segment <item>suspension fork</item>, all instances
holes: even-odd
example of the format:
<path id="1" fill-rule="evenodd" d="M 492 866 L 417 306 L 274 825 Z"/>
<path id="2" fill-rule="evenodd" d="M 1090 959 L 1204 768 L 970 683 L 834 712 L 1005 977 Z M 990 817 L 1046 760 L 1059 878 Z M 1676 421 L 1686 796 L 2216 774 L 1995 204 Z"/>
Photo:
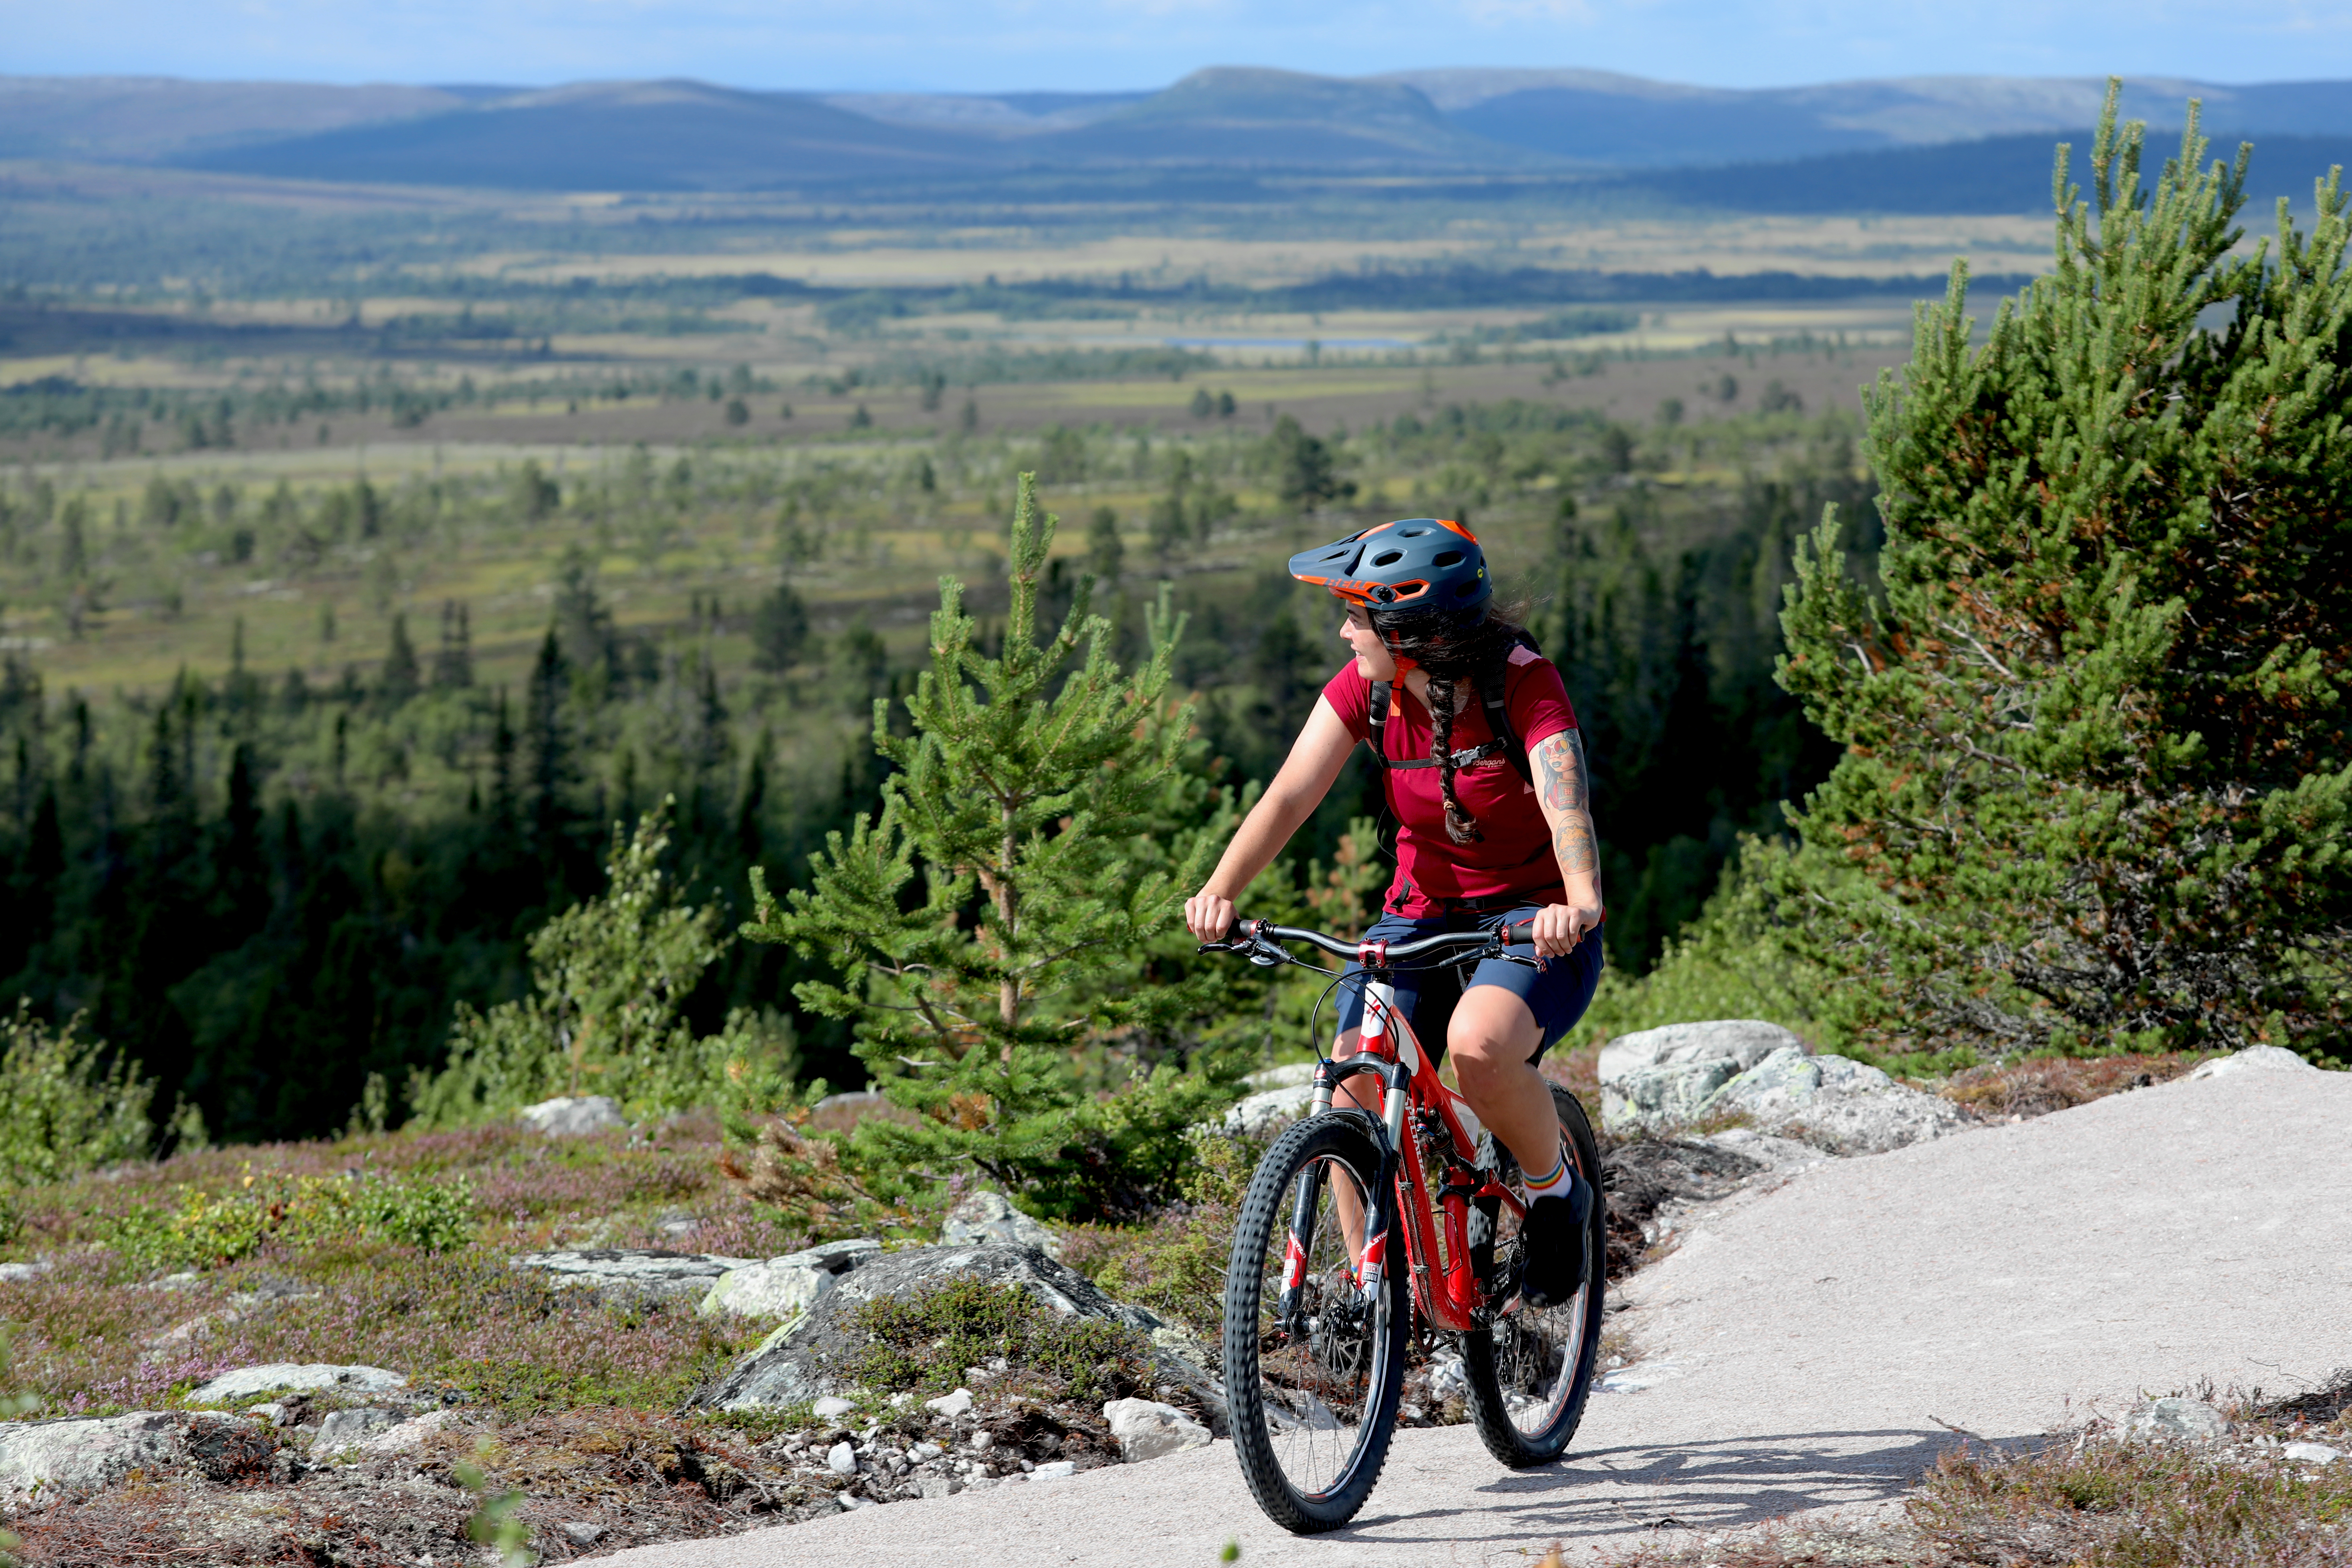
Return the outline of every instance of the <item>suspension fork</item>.
<path id="1" fill-rule="evenodd" d="M 1380 1155 L 1378 1173 L 1365 1199 L 1363 1255 L 1359 1261 L 1359 1292 L 1367 1309 L 1376 1305 L 1389 1263 L 1385 1254 L 1397 1220 L 1396 1183 L 1400 1170 L 1398 1139 L 1389 1135 L 1386 1116 L 1375 1135 Z M 1295 1333 L 1299 1294 L 1305 1282 L 1306 1262 L 1315 1238 L 1316 1184 L 1303 1184 L 1295 1197 L 1286 1241 L 1281 1291 L 1277 1299 L 1277 1322 Z M 1318 1064 L 1314 1089 L 1314 1105 L 1318 1112 L 1329 1109 L 1336 1088 L 1348 1078 L 1362 1075 L 1379 1078 L 1384 1088 L 1384 1106 L 1393 1109 L 1403 1104 L 1412 1071 L 1401 1063 L 1360 1053 L 1343 1061 Z"/>

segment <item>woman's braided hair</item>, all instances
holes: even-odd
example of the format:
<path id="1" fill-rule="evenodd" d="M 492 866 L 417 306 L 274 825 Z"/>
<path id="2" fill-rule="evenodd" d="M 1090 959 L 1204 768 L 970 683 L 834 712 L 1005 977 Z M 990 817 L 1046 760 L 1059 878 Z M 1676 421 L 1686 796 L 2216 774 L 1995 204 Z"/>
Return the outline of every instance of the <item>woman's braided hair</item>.
<path id="1" fill-rule="evenodd" d="M 1393 656 L 1412 661 L 1428 675 L 1428 702 L 1433 722 L 1432 760 L 1438 765 L 1446 830 L 1454 843 L 1465 845 L 1484 840 L 1475 820 L 1456 794 L 1453 732 L 1464 680 L 1507 660 L 1520 636 L 1522 607 L 1491 601 L 1470 610 L 1454 612 L 1370 611 L 1370 623 Z"/>

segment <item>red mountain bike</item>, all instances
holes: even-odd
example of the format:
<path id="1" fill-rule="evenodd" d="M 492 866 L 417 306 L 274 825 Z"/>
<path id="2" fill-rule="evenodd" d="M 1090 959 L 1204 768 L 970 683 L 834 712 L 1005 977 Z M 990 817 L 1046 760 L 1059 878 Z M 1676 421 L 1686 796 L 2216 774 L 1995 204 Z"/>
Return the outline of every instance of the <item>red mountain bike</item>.
<path id="1" fill-rule="evenodd" d="M 1438 934 L 1406 944 L 1360 943 L 1260 921 L 1238 921 L 1227 937 L 1201 950 L 1239 952 L 1259 965 L 1304 964 L 1280 945 L 1300 941 L 1360 965 L 1364 1006 L 1359 1053 L 1318 1063 L 1311 1114 L 1282 1134 L 1259 1164 L 1243 1203 L 1227 1278 L 1222 1362 L 1233 1435 L 1246 1481 L 1267 1516 L 1297 1534 L 1326 1531 L 1349 1521 L 1367 1501 L 1389 1451 L 1400 1403 L 1414 1301 L 1428 1323 L 1459 1337 L 1472 1421 L 1488 1450 L 1506 1466 L 1527 1467 L 1558 1459 L 1578 1427 L 1592 1382 L 1603 1307 L 1605 1237 L 1598 1150 L 1583 1109 L 1564 1088 L 1551 1089 L 1569 1157 L 1594 1194 L 1585 1231 L 1586 1284 L 1570 1302 L 1537 1311 L 1519 1300 L 1518 1222 L 1527 1208 L 1516 1162 L 1447 1087 L 1396 1005 L 1391 977 L 1401 969 L 1516 958 L 1505 946 L 1528 929 Z M 1384 1108 L 1380 1117 L 1332 1100 L 1347 1079 L 1377 1079 Z"/>

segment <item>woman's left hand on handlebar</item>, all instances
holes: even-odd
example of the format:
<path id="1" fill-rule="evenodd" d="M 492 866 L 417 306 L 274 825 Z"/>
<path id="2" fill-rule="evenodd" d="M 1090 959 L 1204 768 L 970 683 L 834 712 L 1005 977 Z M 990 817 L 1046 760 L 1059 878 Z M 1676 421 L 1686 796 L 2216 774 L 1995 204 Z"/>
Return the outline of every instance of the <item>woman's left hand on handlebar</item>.
<path id="1" fill-rule="evenodd" d="M 1184 907 L 1186 927 L 1198 942 L 1216 942 L 1225 937 L 1235 921 L 1235 904 L 1229 899 L 1203 891 L 1187 899 Z"/>
<path id="2" fill-rule="evenodd" d="M 1546 957 L 1565 956 L 1573 951 L 1583 936 L 1600 925 L 1603 913 L 1598 906 L 1553 903 L 1539 909 L 1531 922 L 1533 941 L 1538 956 Z"/>

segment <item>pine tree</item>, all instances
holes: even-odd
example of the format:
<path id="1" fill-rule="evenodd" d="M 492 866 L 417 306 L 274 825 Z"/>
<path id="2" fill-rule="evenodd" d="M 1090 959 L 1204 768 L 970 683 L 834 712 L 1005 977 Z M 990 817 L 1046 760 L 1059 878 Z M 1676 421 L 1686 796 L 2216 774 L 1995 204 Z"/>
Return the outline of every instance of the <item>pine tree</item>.
<path id="1" fill-rule="evenodd" d="M 982 655 L 960 581 L 945 578 L 931 627 L 930 663 L 905 704 L 913 733 L 894 734 L 887 699 L 875 704 L 876 749 L 894 765 L 877 820 L 860 819 L 812 860 L 812 885 L 777 903 L 754 867 L 755 916 L 744 935 L 829 957 L 843 983 L 803 982 L 794 991 L 807 1009 L 855 1023 L 857 1055 L 893 1102 L 918 1113 L 914 1126 L 869 1118 L 858 1124 L 845 1157 L 877 1196 L 907 1200 L 971 1165 L 1054 1212 L 1100 1212 L 1129 1192 L 1165 1182 L 1182 1155 L 1181 1129 L 1231 1096 L 1216 1072 L 1164 1067 L 1098 1103 L 1081 1063 L 1088 1048 L 1118 1032 L 1160 1028 L 1199 1003 L 1188 988 L 1141 983 L 1139 962 L 1149 939 L 1171 921 L 1206 842 L 1173 867 L 1152 837 L 1190 727 L 1190 709 L 1163 703 L 1178 624 L 1156 617 L 1151 659 L 1130 677 L 1117 666 L 1108 622 L 1087 612 L 1088 580 L 1059 631 L 1039 642 L 1035 609 L 1056 517 L 1035 511 L 1034 475 L 1023 475 L 1011 537 L 1011 601 L 998 656 Z M 901 907 L 920 870 L 919 902 Z"/>
<path id="2" fill-rule="evenodd" d="M 397 707 L 415 698 L 420 688 L 420 664 L 413 643 L 408 635 L 404 614 L 395 613 L 392 620 L 388 651 L 380 672 L 379 693 L 385 706 Z"/>
<path id="3" fill-rule="evenodd" d="M 2337 174 L 2319 184 L 2315 230 L 2298 234 L 2281 202 L 2279 242 L 2235 254 L 2248 150 L 2207 170 L 2195 113 L 2150 193 L 2138 187 L 2143 128 L 2116 125 L 2113 84 L 2091 155 L 2094 202 L 2081 202 L 2060 149 L 2056 269 L 1998 312 L 1982 347 L 1972 350 L 1961 267 L 1943 304 L 1921 312 L 1909 374 L 1869 393 L 1870 458 L 1885 489 L 1882 601 L 1845 574 L 1830 522 L 1799 558 L 1781 680 L 1847 753 L 1797 819 L 1804 841 L 1792 884 L 1813 957 L 1846 976 L 1862 1040 L 1892 1050 L 1964 1042 L 1982 1050 L 2340 1043 L 2352 947 L 2352 753 L 2343 707 L 2352 670 L 2352 279 L 2343 267 L 2347 225 Z"/>
<path id="4" fill-rule="evenodd" d="M 436 656 L 431 677 L 434 689 L 446 691 L 469 688 L 473 683 L 469 635 L 469 616 L 467 605 L 457 601 L 446 601 L 442 609 L 439 649 Z"/>

